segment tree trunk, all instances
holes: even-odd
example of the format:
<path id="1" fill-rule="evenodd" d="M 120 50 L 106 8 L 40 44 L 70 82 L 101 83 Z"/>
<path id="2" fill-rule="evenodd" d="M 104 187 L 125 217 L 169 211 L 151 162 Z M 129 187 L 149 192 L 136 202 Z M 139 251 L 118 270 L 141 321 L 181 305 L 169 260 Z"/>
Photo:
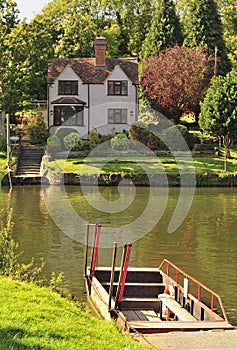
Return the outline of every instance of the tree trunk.
<path id="1" fill-rule="evenodd" d="M 230 159 L 231 157 L 230 153 L 230 149 L 233 145 L 233 140 L 228 136 L 224 136 L 222 137 L 223 143 L 223 145 L 225 149 L 224 171 L 227 171 L 227 159 Z"/>

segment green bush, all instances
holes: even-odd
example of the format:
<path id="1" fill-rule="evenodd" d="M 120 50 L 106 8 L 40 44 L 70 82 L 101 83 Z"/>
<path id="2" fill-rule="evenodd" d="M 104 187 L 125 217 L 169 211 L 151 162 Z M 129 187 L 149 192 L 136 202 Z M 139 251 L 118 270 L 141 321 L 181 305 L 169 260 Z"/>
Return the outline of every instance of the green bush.
<path id="1" fill-rule="evenodd" d="M 92 149 L 96 147 L 100 142 L 100 138 L 98 132 L 94 130 L 93 130 L 89 133 L 88 137 L 90 145 L 91 150 Z"/>
<path id="2" fill-rule="evenodd" d="M 35 116 L 30 118 L 29 117 L 28 126 L 28 134 L 30 138 L 30 142 L 33 144 L 45 144 L 47 139 L 49 135 L 48 129 L 43 119 L 42 113 Z"/>
<path id="3" fill-rule="evenodd" d="M 72 132 L 63 138 L 63 143 L 65 147 L 68 151 L 78 151 L 82 149 L 83 147 L 83 145 L 81 137 L 79 133 Z"/>
<path id="4" fill-rule="evenodd" d="M 55 135 L 50 136 L 47 140 L 47 152 L 52 155 L 56 153 L 61 151 L 62 149 L 62 145 L 61 140 Z"/>
<path id="5" fill-rule="evenodd" d="M 155 124 L 147 124 L 140 122 L 138 123 L 136 123 L 132 124 L 129 130 L 129 136 L 132 140 L 145 144 L 145 145 L 154 144 L 158 142 L 158 138 L 155 133 L 156 132 L 156 128 Z M 154 125 L 154 129 L 153 127 Z"/>
<path id="6" fill-rule="evenodd" d="M 181 125 L 174 125 L 170 127 L 161 131 L 160 136 L 162 136 L 162 142 L 160 139 L 159 143 L 160 149 L 171 149 L 175 151 L 186 151 L 187 149 L 185 144 L 184 141 L 185 139 L 187 146 L 188 144 L 189 149 L 192 149 L 194 145 L 195 141 L 195 137 L 191 134 L 185 126 Z M 180 135 L 181 132 L 182 138 Z"/>
<path id="7" fill-rule="evenodd" d="M 72 133 L 74 133 L 78 134 L 77 130 L 76 130 L 72 128 L 63 128 L 65 127 L 57 129 L 56 133 L 55 134 L 61 141 L 63 143 L 64 136 L 65 138 L 68 134 Z"/>
<path id="8" fill-rule="evenodd" d="M 111 140 L 111 145 L 112 149 L 117 150 L 124 151 L 128 150 L 129 146 L 129 142 L 127 136 L 124 134 L 118 134 L 113 138 Z"/>

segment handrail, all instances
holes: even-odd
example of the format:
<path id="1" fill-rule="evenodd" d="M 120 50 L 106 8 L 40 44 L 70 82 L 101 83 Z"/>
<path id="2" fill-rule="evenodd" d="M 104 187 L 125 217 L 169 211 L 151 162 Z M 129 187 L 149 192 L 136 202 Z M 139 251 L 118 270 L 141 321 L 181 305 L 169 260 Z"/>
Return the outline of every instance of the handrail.
<path id="1" fill-rule="evenodd" d="M 179 281 L 180 274 L 184 276 L 185 276 L 186 279 L 190 280 L 196 284 L 197 286 L 197 298 L 200 303 L 201 301 L 201 297 L 202 289 L 206 290 L 207 292 L 211 294 L 211 311 L 214 312 L 214 306 L 215 298 L 218 300 L 220 308 L 221 308 L 222 314 L 226 322 L 228 322 L 228 318 L 222 301 L 220 295 L 215 292 L 208 287 L 179 268 L 174 264 L 167 259 L 164 259 L 160 265 L 159 268 L 162 272 L 162 268 L 166 263 L 166 274 L 170 279 L 170 271 L 171 267 L 175 270 L 175 274 L 176 278 L 175 282 L 178 287 L 180 286 Z"/>

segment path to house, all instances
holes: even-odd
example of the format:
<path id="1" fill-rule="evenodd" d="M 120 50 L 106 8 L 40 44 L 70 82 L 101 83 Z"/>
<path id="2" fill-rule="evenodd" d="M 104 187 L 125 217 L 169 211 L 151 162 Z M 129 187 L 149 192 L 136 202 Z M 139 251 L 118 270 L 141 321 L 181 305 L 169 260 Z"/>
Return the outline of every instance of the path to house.
<path id="1" fill-rule="evenodd" d="M 164 350 L 237 350 L 237 330 L 216 330 L 214 331 L 209 331 L 187 332 L 177 332 L 162 334 L 140 335 L 133 336 L 135 337 L 133 338 L 140 342 L 145 344 L 149 344 L 156 348 Z"/>

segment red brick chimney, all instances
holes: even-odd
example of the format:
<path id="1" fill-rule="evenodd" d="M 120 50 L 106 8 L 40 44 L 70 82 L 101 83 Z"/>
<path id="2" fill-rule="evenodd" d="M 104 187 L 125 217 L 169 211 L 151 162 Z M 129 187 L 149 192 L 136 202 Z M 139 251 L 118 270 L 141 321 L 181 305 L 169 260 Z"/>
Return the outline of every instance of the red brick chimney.
<path id="1" fill-rule="evenodd" d="M 106 39 L 102 36 L 97 36 L 94 42 L 95 53 L 96 61 L 96 67 L 105 67 L 106 65 Z"/>

